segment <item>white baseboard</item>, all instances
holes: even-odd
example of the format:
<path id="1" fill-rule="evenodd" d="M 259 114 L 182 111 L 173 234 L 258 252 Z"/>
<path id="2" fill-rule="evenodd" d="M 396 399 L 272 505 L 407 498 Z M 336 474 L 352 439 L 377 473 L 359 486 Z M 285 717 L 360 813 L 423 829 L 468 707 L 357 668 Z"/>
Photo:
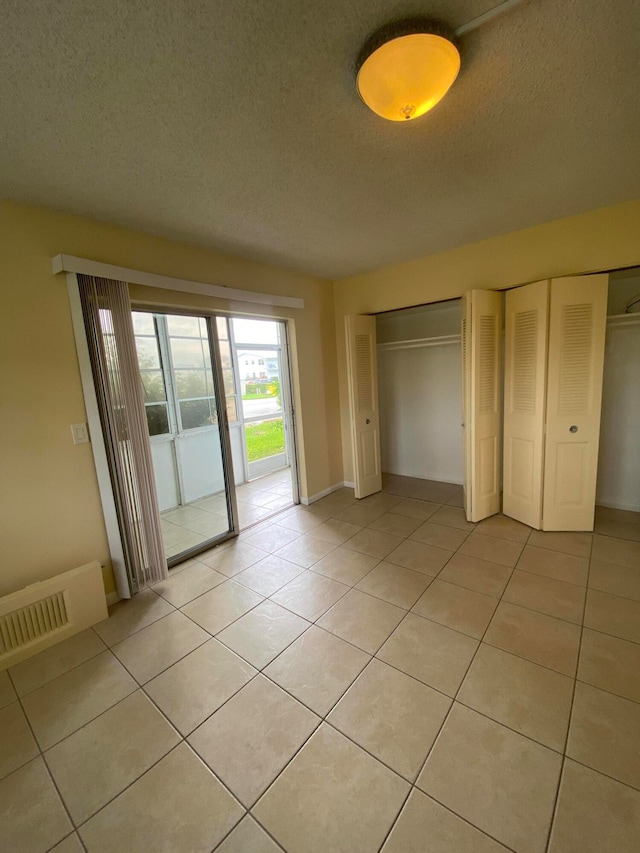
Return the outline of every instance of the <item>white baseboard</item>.
<path id="1" fill-rule="evenodd" d="M 415 473 L 407 474 L 395 472 L 386 471 L 382 472 L 391 476 L 405 476 L 414 479 L 418 479 L 429 480 L 435 482 L 439 482 L 456 485 L 464 485 L 463 481 L 454 477 L 443 477 L 423 475 L 416 475 Z"/>
<path id="2" fill-rule="evenodd" d="M 301 497 L 300 500 L 303 505 L 309 505 L 334 492 L 342 488 L 347 487 L 353 488 L 353 484 L 348 482 L 341 482 L 309 497 Z"/>
<path id="3" fill-rule="evenodd" d="M 111 606 L 117 603 L 121 599 L 117 591 L 114 591 L 106 595 L 107 606 Z"/>
<path id="4" fill-rule="evenodd" d="M 629 511 L 634 512 L 640 512 L 640 505 L 629 504 L 606 500 L 607 499 L 596 499 L 596 506 L 601 506 L 603 507 Z"/>

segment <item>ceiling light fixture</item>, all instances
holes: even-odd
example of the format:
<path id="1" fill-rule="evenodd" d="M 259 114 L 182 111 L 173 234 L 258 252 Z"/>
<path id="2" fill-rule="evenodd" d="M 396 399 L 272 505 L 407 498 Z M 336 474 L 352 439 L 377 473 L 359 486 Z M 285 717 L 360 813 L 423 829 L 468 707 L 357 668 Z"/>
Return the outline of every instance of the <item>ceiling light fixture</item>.
<path id="1" fill-rule="evenodd" d="M 442 99 L 456 79 L 460 68 L 460 56 L 453 31 L 441 22 L 426 18 L 409 18 L 387 25 L 374 32 L 365 43 L 356 60 L 356 85 L 360 97 L 373 112 L 388 120 L 401 122 L 417 118 L 431 109 Z"/>

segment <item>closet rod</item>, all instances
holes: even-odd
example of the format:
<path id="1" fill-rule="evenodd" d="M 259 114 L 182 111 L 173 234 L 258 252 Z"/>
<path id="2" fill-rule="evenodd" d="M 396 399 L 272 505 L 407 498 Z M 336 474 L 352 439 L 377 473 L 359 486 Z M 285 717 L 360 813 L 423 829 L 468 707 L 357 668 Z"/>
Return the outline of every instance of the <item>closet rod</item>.
<path id="1" fill-rule="evenodd" d="M 381 343 L 377 344 L 377 349 L 383 351 L 420 348 L 428 347 L 453 345 L 461 343 L 461 334 L 453 335 L 424 338 L 393 342 Z"/>

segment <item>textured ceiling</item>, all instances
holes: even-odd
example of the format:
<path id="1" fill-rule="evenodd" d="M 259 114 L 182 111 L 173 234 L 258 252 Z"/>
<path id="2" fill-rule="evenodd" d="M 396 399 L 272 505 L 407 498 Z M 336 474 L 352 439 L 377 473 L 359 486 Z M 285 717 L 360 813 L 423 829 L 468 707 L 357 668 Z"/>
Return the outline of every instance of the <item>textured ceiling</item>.
<path id="1" fill-rule="evenodd" d="M 352 73 L 353 59 L 369 31 L 397 16 L 428 12 L 458 27 L 497 4 L 499 0 L 214 0 L 0 0 L 3 35 L 0 56 L 0 194 L 7 198 L 61 209 L 333 278 L 393 263 L 586 210 L 640 196 L 640 1 L 629 0 L 529 0 L 462 39 L 463 70 L 448 96 L 426 117 L 403 125 L 375 117 L 357 98 Z"/>

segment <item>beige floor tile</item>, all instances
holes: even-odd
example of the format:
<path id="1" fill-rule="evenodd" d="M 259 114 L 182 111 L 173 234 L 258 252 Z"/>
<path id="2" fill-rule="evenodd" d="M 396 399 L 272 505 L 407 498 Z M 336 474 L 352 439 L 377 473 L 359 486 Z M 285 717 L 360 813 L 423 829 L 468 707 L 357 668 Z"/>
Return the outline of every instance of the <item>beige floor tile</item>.
<path id="1" fill-rule="evenodd" d="M 455 551 L 465 540 L 470 532 L 461 529 L 433 522 L 432 519 L 423 523 L 411 536 L 412 539 L 431 545 L 448 550 Z"/>
<path id="2" fill-rule="evenodd" d="M 262 596 L 240 584 L 229 580 L 181 608 L 183 613 L 211 634 L 216 634 L 264 600 Z"/>
<path id="3" fill-rule="evenodd" d="M 358 505 L 363 505 L 367 507 L 378 509 L 382 509 L 383 512 L 387 513 L 393 510 L 393 508 L 402 502 L 403 498 L 400 496 L 383 492 L 379 492 L 358 501 Z"/>
<path id="4" fill-rule="evenodd" d="M 49 750 L 45 757 L 58 788 L 76 824 L 82 823 L 146 771 L 180 742 L 180 737 L 142 691 L 137 691 Z"/>
<path id="5" fill-rule="evenodd" d="M 378 658 L 449 696 L 454 697 L 479 644 L 469 637 L 416 615 L 410 612 L 383 646 L 377 654 Z"/>
<path id="6" fill-rule="evenodd" d="M 248 814 L 229 835 L 221 845 L 216 848 L 216 853 L 281 853 L 281 849 Z"/>
<path id="7" fill-rule="evenodd" d="M 329 715 L 327 721 L 409 781 L 414 781 L 440 729 L 451 704 L 450 700 L 431 688 L 374 658 Z"/>
<path id="8" fill-rule="evenodd" d="M 243 530 L 248 527 L 261 522 L 274 513 L 274 510 L 268 507 L 260 507 L 243 502 L 238 500 L 237 505 L 240 529 Z"/>
<path id="9" fill-rule="evenodd" d="M 209 639 L 211 635 L 180 612 L 174 612 L 114 646 L 111 650 L 139 683 L 143 684 L 163 671 Z"/>
<path id="10" fill-rule="evenodd" d="M 404 498 L 401 502 L 395 505 L 393 509 L 394 514 L 404 515 L 419 520 L 424 521 L 433 516 L 441 508 L 439 504 L 410 498 Z"/>
<path id="11" fill-rule="evenodd" d="M 0 708 L 4 707 L 12 702 L 16 700 L 16 694 L 8 674 L 5 670 L 0 673 Z"/>
<path id="12" fill-rule="evenodd" d="M 267 551 L 255 547 L 245 542 L 236 541 L 222 547 L 213 549 L 210 556 L 202 555 L 200 561 L 227 577 L 231 577 L 262 559 L 267 555 Z"/>
<path id="13" fill-rule="evenodd" d="M 331 517 L 318 526 L 313 529 L 313 534 L 314 538 L 324 540 L 335 545 L 340 545 L 360 531 L 363 526 L 356 525 Z"/>
<path id="14" fill-rule="evenodd" d="M 370 660 L 370 656 L 354 646 L 315 626 L 311 626 L 308 630 L 263 670 L 266 675 L 322 717 L 326 715 Z"/>
<path id="15" fill-rule="evenodd" d="M 487 836 L 414 787 L 381 853 L 424 853 L 428 849 L 429 853 L 507 853 L 507 848 Z M 424 847 L 428 838 L 428 848 Z"/>
<path id="16" fill-rule="evenodd" d="M 591 556 L 596 559 L 600 559 L 606 562 L 610 562 L 616 565 L 625 566 L 633 568 L 640 566 L 640 542 L 634 541 L 630 541 L 597 535 L 593 535 L 593 541 L 592 552 Z"/>
<path id="17" fill-rule="evenodd" d="M 479 828 L 520 853 L 544 853 L 555 800 L 562 759 L 560 755 L 463 706 L 456 703 L 451 712 L 418 780 L 418 787 Z"/>
<path id="18" fill-rule="evenodd" d="M 101 639 L 109 646 L 113 645 L 172 612 L 173 606 L 150 590 L 145 590 L 128 600 L 122 600 L 109 609 L 109 618 L 95 625 L 94 629 Z"/>
<path id="19" fill-rule="evenodd" d="M 587 627 L 640 644 L 640 601 L 633 600 L 612 595 L 594 590 L 589 590 L 587 594 L 587 600 L 584 623 Z"/>
<path id="20" fill-rule="evenodd" d="M 515 570 L 504 592 L 503 600 L 537 611 L 578 624 L 582 624 L 586 589 L 584 587 L 524 571 Z"/>
<path id="21" fill-rule="evenodd" d="M 23 697 L 23 707 L 42 750 L 46 749 L 87 723 L 137 689 L 137 684 L 115 657 L 108 651 L 95 657 Z"/>
<path id="22" fill-rule="evenodd" d="M 370 654 L 374 654 L 387 638 L 405 615 L 406 610 L 354 589 L 343 598 L 317 622 L 319 626 Z"/>
<path id="23" fill-rule="evenodd" d="M 39 750 L 21 706 L 19 702 L 16 701 L 0 710 L 0 780 L 38 755 Z"/>
<path id="24" fill-rule="evenodd" d="M 598 506 L 596 509 L 596 521 L 594 529 L 595 533 L 612 538 L 636 541 L 640 541 L 640 524 L 636 523 L 626 523 L 621 521 L 609 520 L 598 520 Z M 638 515 L 635 513 L 629 513 L 629 515 Z"/>
<path id="25" fill-rule="evenodd" d="M 309 622 L 271 601 L 267 600 L 242 617 L 218 634 L 218 638 L 227 646 L 258 669 L 263 668 L 309 627 Z"/>
<path id="26" fill-rule="evenodd" d="M 226 581 L 227 577 L 201 563 L 194 563 L 193 565 L 175 574 L 171 570 L 168 579 L 153 586 L 154 591 L 176 607 L 180 607 L 211 589 Z"/>
<path id="27" fill-rule="evenodd" d="M 572 761 L 567 758 L 564 765 L 556 813 L 549 846 L 549 853 L 636 853 L 640 848 L 640 793 L 631 788 Z"/>
<path id="28" fill-rule="evenodd" d="M 285 766 L 322 720 L 266 678 L 258 676 L 243 688 L 189 737 L 189 742 L 217 776 L 247 808 L 252 806 Z"/>
<path id="29" fill-rule="evenodd" d="M 212 639 L 145 685 L 145 691 L 182 734 L 186 735 L 192 731 L 252 678 L 256 673 L 255 669 L 216 640 Z"/>
<path id="30" fill-rule="evenodd" d="M 387 561 L 415 571 L 421 572 L 432 577 L 437 574 L 452 556 L 451 551 L 426 544 L 410 539 L 406 539 L 387 556 Z"/>
<path id="31" fill-rule="evenodd" d="M 518 562 L 517 569 L 526 571 L 569 583 L 586 586 L 587 582 L 589 560 L 585 558 L 548 549 L 526 545 Z"/>
<path id="32" fill-rule="evenodd" d="M 464 508 L 464 492 L 462 488 L 450 498 L 446 502 L 448 506 L 454 506 L 460 508 Z"/>
<path id="33" fill-rule="evenodd" d="M 498 604 L 498 600 L 466 588 L 435 579 L 413 608 L 412 612 L 477 639 L 481 639 Z"/>
<path id="34" fill-rule="evenodd" d="M 312 570 L 347 585 L 356 585 L 379 562 L 378 558 L 342 547 L 338 547 L 328 555 L 313 565 Z"/>
<path id="35" fill-rule="evenodd" d="M 476 528 L 476 524 L 467 521 L 464 509 L 450 506 L 440 506 L 437 510 L 430 518 L 432 522 L 456 528 L 462 530 L 470 532 Z"/>
<path id="36" fill-rule="evenodd" d="M 249 544 L 269 553 L 273 553 L 298 538 L 301 534 L 284 526 L 273 524 L 266 524 L 265 529 L 254 532 L 248 531 L 249 535 L 243 540 Z"/>
<path id="37" fill-rule="evenodd" d="M 369 594 L 405 609 L 410 609 L 431 582 L 431 578 L 427 575 L 404 568 L 388 562 L 381 562 L 357 584 L 357 588 Z"/>
<path id="38" fill-rule="evenodd" d="M 640 567 L 619 566 L 600 560 L 591 559 L 588 587 L 619 596 L 625 597 L 640 601 Z"/>
<path id="39" fill-rule="evenodd" d="M 509 652 L 572 677 L 575 675 L 580 639 L 580 628 L 573 624 L 505 602 L 501 602 L 484 637 L 485 642 Z"/>
<path id="40" fill-rule="evenodd" d="M 400 545 L 402 541 L 402 537 L 368 528 L 357 534 L 345 543 L 345 547 L 351 550 L 357 551 L 379 559 L 384 559 L 391 552 Z"/>
<path id="41" fill-rule="evenodd" d="M 92 629 L 87 629 L 21 662 L 10 669 L 11 677 L 19 696 L 23 696 L 28 693 L 81 664 L 105 650 L 106 646 Z"/>
<path id="42" fill-rule="evenodd" d="M 272 554 L 245 570 L 234 576 L 234 581 L 248 587 L 261 595 L 268 596 L 272 594 L 306 570 L 299 566 L 276 555 Z"/>
<path id="43" fill-rule="evenodd" d="M 568 728 L 574 685 L 571 678 L 483 643 L 480 647 L 458 694 L 458 701 L 503 724 L 514 730 L 558 751 L 563 752 Z"/>
<path id="44" fill-rule="evenodd" d="M 477 524 L 477 532 L 482 534 L 523 544 L 528 540 L 532 531 L 530 527 L 509 517 L 498 514 L 483 520 Z"/>
<path id="45" fill-rule="evenodd" d="M 451 498 L 456 496 L 451 494 L 449 488 L 441 488 L 447 484 L 437 484 L 419 486 L 412 491 L 410 497 L 443 505 Z"/>
<path id="46" fill-rule="evenodd" d="M 73 828 L 51 779 L 41 758 L 36 758 L 0 781 L 0 849 L 9 853 L 44 853 L 70 833 Z"/>
<path id="47" fill-rule="evenodd" d="M 55 847 L 51 848 L 50 853 L 84 853 L 84 848 L 81 843 L 77 833 L 73 833 L 60 842 Z"/>
<path id="48" fill-rule="evenodd" d="M 348 523 L 361 527 L 366 527 L 377 518 L 384 514 L 384 510 L 366 506 L 359 503 L 347 508 L 340 513 L 340 519 Z"/>
<path id="49" fill-rule="evenodd" d="M 580 557 L 586 558 L 590 558 L 592 537 L 591 533 L 571 532 L 549 532 L 532 530 L 527 545 L 563 552 Z"/>
<path id="50" fill-rule="evenodd" d="M 307 508 L 297 507 L 292 510 L 277 517 L 278 521 L 278 525 L 284 527 L 302 535 L 311 531 L 323 522 L 327 516 L 321 514 Z"/>
<path id="51" fill-rule="evenodd" d="M 242 808 L 187 745 L 182 743 L 102 810 L 80 828 L 80 835 L 89 850 L 96 853 L 120 853 L 124 851 L 207 851 L 216 846 L 242 816 Z"/>
<path id="52" fill-rule="evenodd" d="M 640 704 L 577 681 L 566 754 L 574 759 L 633 787 L 640 788 Z"/>
<path id="53" fill-rule="evenodd" d="M 323 724 L 298 754 L 254 808 L 255 815 L 261 823 L 289 853 L 368 853 L 381 845 L 409 790 L 407 783 L 328 725 Z"/>
<path id="54" fill-rule="evenodd" d="M 524 546 L 520 543 L 481 534 L 476 528 L 459 548 L 459 553 L 505 566 L 514 567 Z"/>
<path id="55" fill-rule="evenodd" d="M 307 570 L 272 595 L 271 600 L 310 621 L 315 621 L 349 591 L 349 587 L 325 576 Z"/>
<path id="56" fill-rule="evenodd" d="M 578 679 L 592 685 L 640 703 L 640 644 L 603 634 L 586 628 L 583 630 L 578 672 Z"/>
<path id="57" fill-rule="evenodd" d="M 404 514 L 389 512 L 382 515 L 370 523 L 369 527 L 376 530 L 405 538 L 414 532 L 422 523 L 420 520 Z"/>
<path id="58" fill-rule="evenodd" d="M 384 473 L 383 471 L 382 478 L 382 489 L 385 493 L 403 497 L 410 495 L 414 490 L 413 478 L 406 478 L 399 475 Z"/>
<path id="59" fill-rule="evenodd" d="M 326 512 L 327 515 L 332 515 L 356 503 L 353 489 L 345 488 L 333 492 L 329 495 L 314 502 L 312 506 L 322 512 Z"/>
<path id="60" fill-rule="evenodd" d="M 275 553 L 279 556 L 305 568 L 309 568 L 319 560 L 334 549 L 336 545 L 321 539 L 316 539 L 311 532 L 302 536 L 280 549 Z"/>
<path id="61" fill-rule="evenodd" d="M 447 564 L 439 575 L 438 579 L 456 584 L 496 598 L 501 596 L 512 573 L 511 568 L 468 556 L 456 553 Z"/>

